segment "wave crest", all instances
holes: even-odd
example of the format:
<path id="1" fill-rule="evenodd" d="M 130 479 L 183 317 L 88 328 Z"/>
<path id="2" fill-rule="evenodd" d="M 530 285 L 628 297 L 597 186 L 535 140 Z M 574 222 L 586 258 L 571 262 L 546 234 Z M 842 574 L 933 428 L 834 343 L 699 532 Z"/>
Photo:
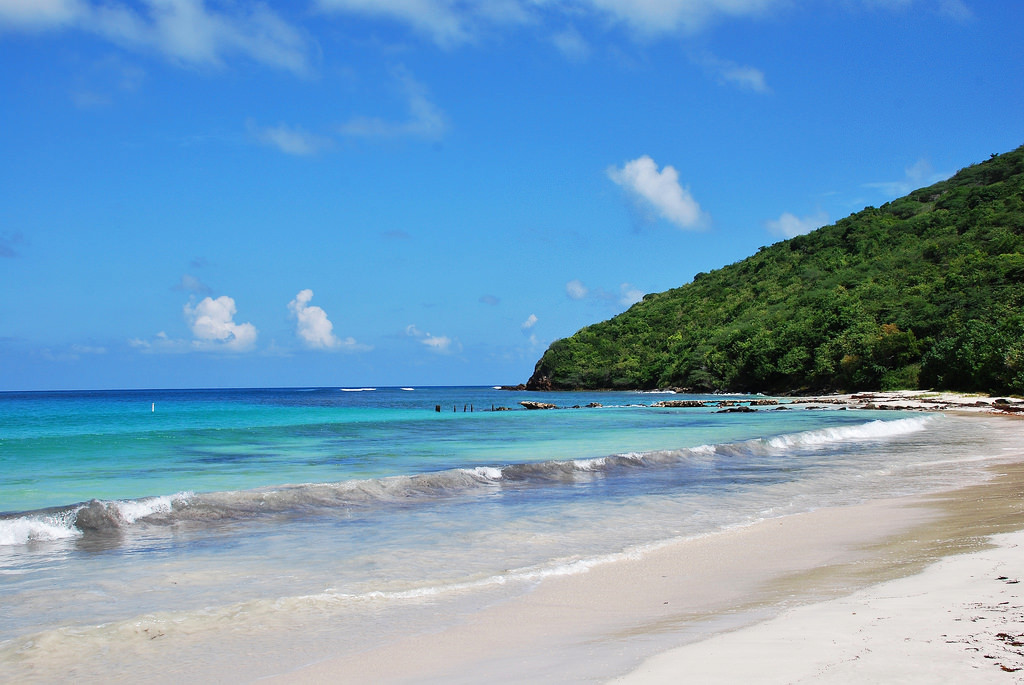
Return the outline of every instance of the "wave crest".
<path id="1" fill-rule="evenodd" d="M 892 420 L 877 420 L 855 425 L 813 430 L 758 439 L 669 450 L 623 453 L 604 457 L 520 463 L 502 466 L 481 466 L 418 474 L 331 483 L 313 483 L 247 490 L 195 494 L 187 492 L 135 500 L 91 501 L 67 507 L 0 517 L 0 545 L 16 545 L 108 534 L 138 526 L 165 526 L 183 523 L 203 524 L 224 521 L 242 521 L 261 517 L 290 516 L 345 511 L 466 496 L 485 496 L 503 488 L 565 484 L 590 480 L 640 468 L 670 468 L 681 464 L 706 465 L 714 461 L 821 448 L 833 444 L 869 440 L 883 440 L 926 429 L 933 417 L 926 416 Z"/>

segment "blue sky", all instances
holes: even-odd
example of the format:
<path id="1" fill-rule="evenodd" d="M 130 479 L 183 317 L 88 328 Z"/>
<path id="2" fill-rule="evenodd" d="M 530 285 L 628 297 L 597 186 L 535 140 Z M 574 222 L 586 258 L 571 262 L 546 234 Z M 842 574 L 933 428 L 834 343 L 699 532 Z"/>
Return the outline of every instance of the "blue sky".
<path id="1" fill-rule="evenodd" d="M 623 311 L 645 293 L 663 291 L 755 252 L 759 247 L 877 205 L 1024 142 L 1024 15 L 1017 0 L 315 0 L 263 2 L 200 0 L 0 0 L 0 390 L 240 386 L 514 384 L 525 380 L 549 342 Z"/>

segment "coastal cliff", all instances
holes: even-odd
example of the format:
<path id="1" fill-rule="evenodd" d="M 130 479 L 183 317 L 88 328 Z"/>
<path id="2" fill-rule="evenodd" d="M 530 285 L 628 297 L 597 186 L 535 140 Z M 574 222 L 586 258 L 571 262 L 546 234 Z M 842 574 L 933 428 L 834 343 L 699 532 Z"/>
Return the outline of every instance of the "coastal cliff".
<path id="1" fill-rule="evenodd" d="M 682 287 L 648 296 L 625 312 L 553 343 L 536 364 L 528 389 L 646 389 L 674 387 L 703 391 L 760 391 L 778 393 L 929 388 L 1024 394 L 1024 146 L 961 170 L 950 179 L 913 192 L 878 208 L 870 207 L 810 233 L 764 247 L 745 260 L 699 275 Z"/>

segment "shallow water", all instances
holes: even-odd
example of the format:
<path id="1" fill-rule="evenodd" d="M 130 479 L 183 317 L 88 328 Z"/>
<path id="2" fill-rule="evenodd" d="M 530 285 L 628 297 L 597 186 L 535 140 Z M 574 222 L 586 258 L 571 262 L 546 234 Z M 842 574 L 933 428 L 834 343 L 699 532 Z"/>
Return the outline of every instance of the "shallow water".
<path id="1" fill-rule="evenodd" d="M 482 388 L 332 389 L 156 391 L 0 394 L 0 584 L 0 675 L 43 656 L 97 654 L 130 635 L 199 634 L 213 626 L 281 626 L 310 611 L 325 632 L 351 630 L 352 650 L 392 635 L 426 628 L 422 613 L 404 611 L 411 604 L 444 599 L 447 608 L 429 621 L 454 620 L 462 605 L 499 600 L 547 575 L 572 573 L 673 540 L 813 508 L 947 488 L 984 478 L 983 467 L 1000 457 L 1004 421 L 913 413 L 794 409 L 722 414 L 713 409 L 652 409 L 659 396 L 635 393 L 523 393 Z M 488 411 L 527 399 L 569 406 L 599 402 L 605 407 L 550 411 Z"/>

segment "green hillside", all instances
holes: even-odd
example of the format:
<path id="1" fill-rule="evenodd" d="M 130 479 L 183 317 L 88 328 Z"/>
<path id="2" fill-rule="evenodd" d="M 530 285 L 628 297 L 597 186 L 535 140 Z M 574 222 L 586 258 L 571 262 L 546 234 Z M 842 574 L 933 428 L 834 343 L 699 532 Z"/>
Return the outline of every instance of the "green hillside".
<path id="1" fill-rule="evenodd" d="M 563 389 L 647 389 L 676 386 L 700 390 L 784 392 L 918 388 L 1024 394 L 1024 146 L 958 172 L 954 177 L 877 208 L 871 207 L 816 231 L 762 248 L 749 258 L 703 275 L 679 288 L 648 296 L 625 312 L 553 343 L 537 364 L 527 387 Z"/>

